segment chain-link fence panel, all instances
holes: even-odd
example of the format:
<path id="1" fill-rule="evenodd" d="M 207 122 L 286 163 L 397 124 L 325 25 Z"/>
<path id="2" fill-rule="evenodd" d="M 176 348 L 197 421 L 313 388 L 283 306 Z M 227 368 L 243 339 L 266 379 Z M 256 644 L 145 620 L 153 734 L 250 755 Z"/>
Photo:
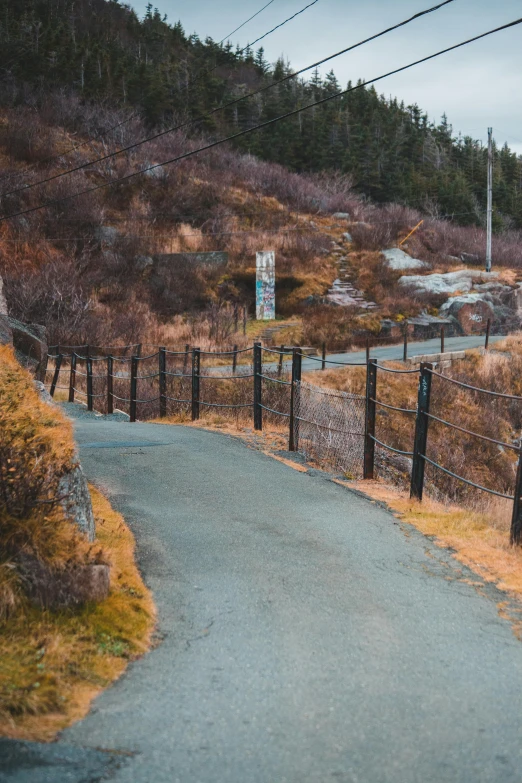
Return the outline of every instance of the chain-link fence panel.
<path id="1" fill-rule="evenodd" d="M 349 477 L 360 478 L 363 472 L 365 416 L 365 398 L 359 395 L 332 390 L 310 384 L 306 382 L 296 383 L 295 396 L 295 426 L 298 451 L 307 458 L 341 471 Z"/>

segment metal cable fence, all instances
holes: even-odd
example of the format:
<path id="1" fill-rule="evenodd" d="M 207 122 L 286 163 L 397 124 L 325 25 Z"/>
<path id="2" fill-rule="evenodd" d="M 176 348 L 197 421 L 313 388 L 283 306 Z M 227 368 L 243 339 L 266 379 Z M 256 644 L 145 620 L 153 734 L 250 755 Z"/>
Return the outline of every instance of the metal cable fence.
<path id="1" fill-rule="evenodd" d="M 362 478 L 363 470 L 366 401 L 364 396 L 327 389 L 302 381 L 297 383 L 295 397 L 295 440 L 299 451 L 308 459 L 340 471 L 352 478 Z"/>
<path id="2" fill-rule="evenodd" d="M 289 451 L 299 451 L 309 460 L 345 474 L 349 478 L 373 479 L 376 475 L 410 485 L 410 496 L 421 500 L 425 489 L 434 497 L 465 504 L 478 491 L 513 503 L 511 541 L 522 544 L 522 461 L 521 438 L 515 434 L 522 425 L 522 397 L 472 385 L 462 380 L 437 371 L 428 362 L 413 370 L 385 366 L 372 359 L 365 363 L 336 361 L 310 357 L 297 348 L 274 350 L 255 343 L 252 348 L 223 352 L 204 352 L 197 348 L 171 352 L 163 348 L 146 356 L 118 357 L 96 357 L 78 354 L 48 356 L 46 382 L 52 396 L 85 403 L 88 410 L 111 414 L 118 410 L 127 413 L 131 422 L 180 415 L 197 421 L 217 412 L 242 424 L 252 419 L 255 431 L 261 431 L 266 424 L 289 433 Z M 302 360 L 311 358 L 323 366 L 335 366 L 357 378 L 356 394 L 302 381 Z M 510 415 L 501 417 L 500 406 L 506 406 Z M 488 415 L 482 415 L 486 398 Z M 506 423 L 518 421 L 509 429 Z"/>

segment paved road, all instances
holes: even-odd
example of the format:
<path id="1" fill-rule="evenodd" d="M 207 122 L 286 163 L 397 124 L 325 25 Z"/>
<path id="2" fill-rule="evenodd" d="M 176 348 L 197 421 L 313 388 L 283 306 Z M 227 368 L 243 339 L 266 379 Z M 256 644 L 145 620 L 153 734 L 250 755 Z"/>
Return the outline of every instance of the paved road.
<path id="1" fill-rule="evenodd" d="M 449 352 L 466 350 L 484 346 L 484 336 L 458 336 L 445 339 L 445 351 Z M 439 353 L 441 345 L 440 338 L 436 338 L 429 340 L 409 343 L 408 354 L 411 357 L 422 355 Z M 377 347 L 371 349 L 371 357 L 380 360 L 403 360 L 403 344 Z M 366 351 L 345 352 L 331 354 L 327 356 L 328 361 L 341 362 L 366 362 Z M 309 371 L 321 369 L 321 364 L 316 359 L 303 359 L 303 370 Z M 502 340 L 505 336 L 490 336 L 490 345 Z M 277 363 L 264 365 L 269 369 L 277 368 Z M 290 362 L 285 362 L 285 366 L 290 366 Z M 334 368 L 334 365 L 328 365 L 329 368 Z M 264 357 L 266 360 L 267 353 Z"/>
<path id="2" fill-rule="evenodd" d="M 506 598 L 492 587 L 472 587 L 473 576 L 413 529 L 403 526 L 387 511 L 337 485 L 318 472 L 300 473 L 226 436 L 190 428 L 113 422 L 85 417 L 76 423 L 85 471 L 125 515 L 137 537 L 140 565 L 157 601 L 163 642 L 153 652 L 131 665 L 125 677 L 97 699 L 89 716 L 65 732 L 60 742 L 50 749 L 7 743 L 0 744 L 4 767 L 0 780 L 12 783 L 83 783 L 107 779 L 122 783 L 495 783 L 519 783 L 522 779 L 522 645 L 515 638 L 509 623 L 499 617 L 497 603 Z"/>

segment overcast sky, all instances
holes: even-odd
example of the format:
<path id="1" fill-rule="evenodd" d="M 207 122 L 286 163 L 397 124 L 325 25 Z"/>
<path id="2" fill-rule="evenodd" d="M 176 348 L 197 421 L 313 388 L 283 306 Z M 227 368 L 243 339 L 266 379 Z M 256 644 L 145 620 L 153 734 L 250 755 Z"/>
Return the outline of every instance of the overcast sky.
<path id="1" fill-rule="evenodd" d="M 497 143 L 507 142 L 522 154 L 522 24 L 383 81 L 376 86 L 380 93 L 396 96 L 407 104 L 416 103 L 437 121 L 445 110 L 455 131 L 486 140 L 488 126 L 493 126 Z M 343 87 L 348 80 L 368 79 L 483 32 L 522 17 L 522 0 L 456 0 L 452 4 L 372 43 L 339 58 L 325 68 L 333 67 Z M 337 0 L 320 0 L 309 10 L 263 41 L 267 59 L 273 61 L 283 54 L 297 70 L 435 4 L 435 0 Z M 159 11 L 167 14 L 171 23 L 180 20 L 186 32 L 220 40 L 265 4 L 266 0 L 157 0 Z M 307 4 L 307 0 L 275 0 L 270 6 L 232 37 L 233 42 L 244 46 Z M 141 16 L 147 0 L 130 0 Z"/>

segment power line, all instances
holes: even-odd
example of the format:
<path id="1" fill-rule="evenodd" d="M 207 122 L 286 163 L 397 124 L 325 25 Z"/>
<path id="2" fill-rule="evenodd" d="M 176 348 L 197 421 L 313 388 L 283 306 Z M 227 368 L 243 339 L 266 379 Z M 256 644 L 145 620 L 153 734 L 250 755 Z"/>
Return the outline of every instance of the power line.
<path id="1" fill-rule="evenodd" d="M 238 132 L 222 139 L 214 141 L 171 159 L 158 163 L 124 176 L 60 198 L 8 215 L 0 216 L 0 222 L 6 220 L 35 212 L 48 206 L 52 206 L 82 195 L 85 195 L 122 182 L 164 166 L 187 159 L 195 155 L 273 125 L 278 122 L 295 116 L 311 108 L 325 104 L 394 75 L 403 72 L 447 53 L 458 49 L 496 33 L 522 24 L 522 18 L 518 19 L 430 55 L 357 85 L 301 107 L 247 129 Z"/>
<path id="2" fill-rule="evenodd" d="M 247 48 L 251 47 L 265 38 L 297 17 L 303 13 L 309 8 L 316 4 L 320 0 L 314 0 L 311 2 L 302 9 L 294 14 L 288 18 L 283 22 L 279 24 L 266 33 L 255 40 L 252 43 L 248 44 Z"/>
<path id="3" fill-rule="evenodd" d="M 267 4 L 263 6 L 263 7 L 235 29 L 221 40 L 218 45 L 222 44 L 228 39 L 261 13 L 264 10 L 276 0 L 271 0 Z"/>
<path id="4" fill-rule="evenodd" d="M 120 154 L 131 151 L 144 144 L 207 119 L 217 113 L 238 104 L 243 101 L 256 96 L 304 73 L 379 38 L 441 8 L 456 1 L 454 0 L 444 0 L 444 1 L 409 18 L 378 33 L 318 61 L 248 94 L 244 95 L 216 108 L 205 114 L 159 133 L 102 157 L 85 163 L 61 173 L 32 184 L 0 195 L 6 197 L 47 183 L 105 161 Z"/>

